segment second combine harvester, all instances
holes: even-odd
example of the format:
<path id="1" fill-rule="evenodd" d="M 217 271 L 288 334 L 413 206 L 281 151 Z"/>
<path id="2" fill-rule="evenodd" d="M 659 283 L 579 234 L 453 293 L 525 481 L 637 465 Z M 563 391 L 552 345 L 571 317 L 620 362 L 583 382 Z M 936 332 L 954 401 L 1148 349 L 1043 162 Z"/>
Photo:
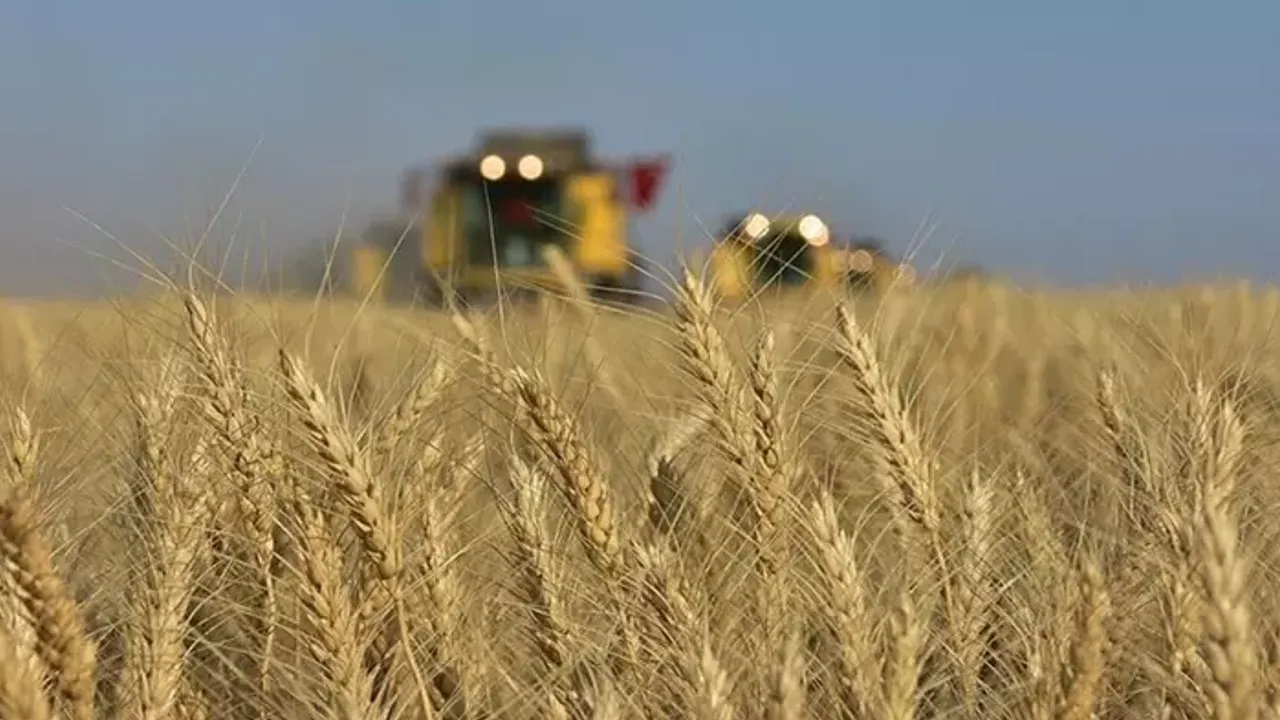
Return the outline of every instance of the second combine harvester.
<path id="1" fill-rule="evenodd" d="M 408 234 L 392 262 L 387 262 L 400 232 L 376 232 L 357 247 L 353 278 L 357 294 L 379 296 L 412 294 L 418 301 L 437 305 L 448 291 L 464 302 L 522 290 L 560 287 L 561 281 L 543 258 L 545 245 L 559 250 L 594 296 L 615 301 L 634 302 L 639 296 L 639 274 L 633 261 L 629 236 L 630 215 L 651 208 L 668 168 L 666 157 L 638 159 L 624 164 L 606 164 L 594 156 L 587 133 L 580 131 L 503 130 L 481 133 L 474 152 L 442 162 L 432 177 L 413 171 L 406 176 L 404 203 L 409 214 L 424 218 L 420 223 L 399 223 Z M 413 258 L 409 264 L 394 261 L 399 257 Z"/>
<path id="2" fill-rule="evenodd" d="M 710 264 L 713 285 L 720 297 L 730 301 L 742 301 L 767 288 L 784 291 L 804 288 L 883 292 L 895 284 L 910 285 L 915 281 L 915 271 L 909 264 L 895 262 L 876 240 L 855 240 L 846 243 L 836 239 L 826 222 L 814 214 L 780 216 L 772 219 L 760 212 L 752 212 L 727 224 L 711 251 Z"/>

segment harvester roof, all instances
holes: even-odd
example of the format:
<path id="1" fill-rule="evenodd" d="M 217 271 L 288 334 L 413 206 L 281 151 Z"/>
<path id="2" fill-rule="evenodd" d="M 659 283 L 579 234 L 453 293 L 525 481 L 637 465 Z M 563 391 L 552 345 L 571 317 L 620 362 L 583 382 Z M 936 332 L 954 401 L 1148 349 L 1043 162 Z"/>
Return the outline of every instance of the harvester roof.
<path id="1" fill-rule="evenodd" d="M 670 165 L 670 158 L 665 155 L 632 158 L 624 162 L 612 162 L 595 157 L 590 134 L 582 129 L 566 129 L 505 129 L 484 131 L 479 134 L 471 151 L 442 162 L 438 167 L 439 178 L 448 183 L 481 180 L 492 182 L 505 179 L 529 182 L 545 181 L 556 182 L 568 176 L 601 173 L 614 173 L 618 178 L 616 189 L 632 210 L 644 212 L 653 206 Z M 413 188 L 422 184 L 406 183 Z"/>
<path id="2" fill-rule="evenodd" d="M 593 158 L 590 134 L 580 130 L 514 131 L 496 130 L 481 133 L 476 144 L 476 157 L 493 154 L 513 161 L 526 154 L 533 154 L 542 158 L 547 165 L 563 170 L 575 170 L 592 164 Z"/>
<path id="3" fill-rule="evenodd" d="M 499 159 L 504 167 L 517 168 L 522 160 L 531 156 L 537 159 L 538 174 L 554 174 L 577 173 L 596 169 L 597 162 L 593 155 L 589 134 L 575 130 L 550 130 L 546 131 L 528 130 L 494 130 L 480 133 L 470 152 L 444 163 L 443 170 L 447 177 L 456 177 L 480 174 L 481 163 L 493 158 Z"/>

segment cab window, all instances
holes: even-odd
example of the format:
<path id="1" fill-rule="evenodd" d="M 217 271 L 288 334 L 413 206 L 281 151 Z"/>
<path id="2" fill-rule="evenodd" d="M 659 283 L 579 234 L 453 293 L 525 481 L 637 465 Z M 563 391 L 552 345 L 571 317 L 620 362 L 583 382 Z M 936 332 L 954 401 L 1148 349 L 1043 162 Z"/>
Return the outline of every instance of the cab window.
<path id="1" fill-rule="evenodd" d="M 755 267 L 757 276 L 765 283 L 776 283 L 784 285 L 801 284 L 807 280 L 813 269 L 811 246 L 798 232 L 772 232 L 755 243 L 756 254 Z"/>
<path id="2" fill-rule="evenodd" d="M 517 267 L 541 264 L 542 246 L 548 244 L 564 246 L 567 208 L 563 181 L 555 177 L 530 181 L 522 179 L 506 179 L 490 182 L 477 179 L 459 182 L 460 210 L 460 229 L 470 263 Z"/>

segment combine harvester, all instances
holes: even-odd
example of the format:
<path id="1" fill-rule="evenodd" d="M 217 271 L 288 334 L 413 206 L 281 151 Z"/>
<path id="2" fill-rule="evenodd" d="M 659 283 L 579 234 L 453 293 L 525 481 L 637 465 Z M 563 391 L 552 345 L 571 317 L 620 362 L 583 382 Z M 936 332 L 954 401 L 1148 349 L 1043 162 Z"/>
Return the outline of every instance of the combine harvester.
<path id="1" fill-rule="evenodd" d="M 772 219 L 759 212 L 753 212 L 728 223 L 710 253 L 711 285 L 721 299 L 736 303 L 768 293 L 815 289 L 883 292 L 893 286 L 912 285 L 917 274 L 909 264 L 897 262 L 888 256 L 878 241 L 866 239 L 843 243 L 834 238 L 826 222 L 814 214 L 783 216 Z"/>
<path id="2" fill-rule="evenodd" d="M 563 274 L 546 261 L 547 247 L 556 248 L 591 294 L 602 300 L 632 304 L 640 301 L 640 274 L 633 263 L 629 227 L 632 215 L 652 208 L 669 167 L 667 157 L 645 158 L 610 165 L 593 156 L 589 135 L 582 131 L 497 130 L 481 133 L 474 152 L 440 163 L 428 191 L 429 174 L 417 169 L 406 174 L 402 204 L 406 213 L 423 221 L 379 222 L 353 252 L 352 292 L 379 299 L 391 294 L 436 307 L 449 295 L 463 304 L 485 303 L 498 297 L 524 295 L 543 289 L 566 291 Z M 390 252 L 405 233 L 404 243 L 389 264 Z"/>

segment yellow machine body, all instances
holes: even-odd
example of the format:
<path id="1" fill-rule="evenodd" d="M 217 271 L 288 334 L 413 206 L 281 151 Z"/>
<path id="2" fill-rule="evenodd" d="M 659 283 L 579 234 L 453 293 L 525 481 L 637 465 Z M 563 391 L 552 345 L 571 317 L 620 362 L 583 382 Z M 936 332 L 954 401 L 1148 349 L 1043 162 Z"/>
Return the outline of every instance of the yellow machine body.
<path id="1" fill-rule="evenodd" d="M 585 282 L 624 286 L 629 276 L 628 208 L 618 197 L 612 171 L 570 172 L 561 179 L 563 216 L 541 218 L 540 222 L 555 228 L 557 243 L 571 262 L 575 271 Z M 510 289 L 526 287 L 559 288 L 562 282 L 540 257 L 533 257 L 530 263 L 517 266 L 496 265 L 491 259 L 477 260 L 472 244 L 498 244 L 486 218 L 483 232 L 476 233 L 476 226 L 467 227 L 462 218 L 461 196 L 466 190 L 453 183 L 443 183 L 431 195 L 427 223 L 423 226 L 421 252 L 428 274 L 450 285 L 455 291 L 489 293 L 501 288 Z"/>
<path id="2" fill-rule="evenodd" d="M 380 285 L 411 283 L 418 301 L 440 301 L 448 292 L 463 300 L 537 288 L 564 289 L 563 266 L 558 274 L 545 259 L 546 246 L 555 246 L 581 283 L 600 296 L 629 302 L 639 296 L 638 274 L 631 261 L 628 229 L 631 213 L 637 210 L 623 184 L 626 175 L 592 157 L 587 134 L 577 131 L 516 131 L 482 133 L 475 152 L 443 162 L 434 170 L 435 182 L 409 204 L 421 219 L 405 247 L 393 260 L 397 268 Z M 352 282 L 355 292 L 380 296 L 387 292 L 375 281 L 388 253 L 370 245 L 387 244 L 388 237 L 357 247 L 352 258 Z"/>
<path id="3" fill-rule="evenodd" d="M 350 276 L 351 292 L 360 299 L 368 298 L 374 301 L 381 301 L 385 299 L 385 276 L 383 271 L 389 254 L 384 248 L 370 243 L 359 243 L 352 250 L 352 270 Z"/>
<path id="4" fill-rule="evenodd" d="M 385 228 L 369 237 L 352 252 L 349 283 L 354 294 L 381 298 L 409 283 L 418 301 L 439 301 L 447 291 L 463 299 L 534 288 L 563 289 L 563 279 L 543 257 L 547 245 L 556 247 L 579 280 L 598 295 L 628 301 L 639 295 L 618 291 L 638 290 L 638 274 L 631 263 L 628 229 L 631 214 L 636 209 L 621 182 L 625 175 L 593 158 L 587 134 L 577 130 L 544 132 L 519 130 L 483 132 L 474 152 L 439 164 L 430 188 L 407 201 L 409 210 L 421 219 L 388 263 L 396 237 Z"/>

